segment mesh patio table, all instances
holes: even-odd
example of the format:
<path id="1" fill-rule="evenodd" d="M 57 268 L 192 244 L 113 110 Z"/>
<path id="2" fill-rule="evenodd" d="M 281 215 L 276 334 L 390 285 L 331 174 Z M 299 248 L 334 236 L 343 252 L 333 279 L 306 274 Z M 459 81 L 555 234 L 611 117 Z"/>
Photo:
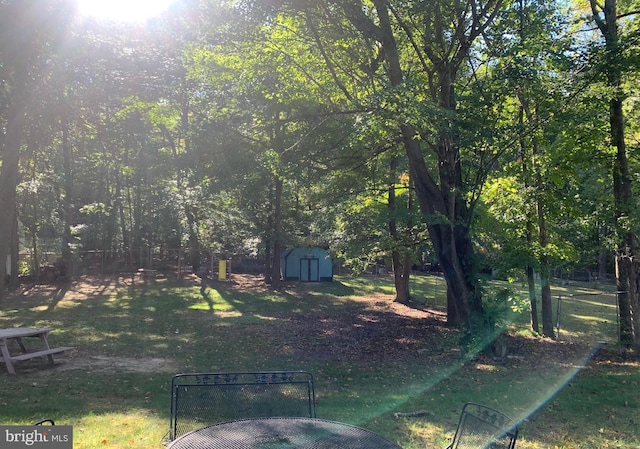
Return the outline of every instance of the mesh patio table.
<path id="1" fill-rule="evenodd" d="M 395 443 L 374 432 L 355 426 L 332 421 L 310 418 L 286 418 L 264 418 L 240 420 L 211 425 L 188 433 L 170 443 L 167 449 L 321 449 L 403 449 Z"/>

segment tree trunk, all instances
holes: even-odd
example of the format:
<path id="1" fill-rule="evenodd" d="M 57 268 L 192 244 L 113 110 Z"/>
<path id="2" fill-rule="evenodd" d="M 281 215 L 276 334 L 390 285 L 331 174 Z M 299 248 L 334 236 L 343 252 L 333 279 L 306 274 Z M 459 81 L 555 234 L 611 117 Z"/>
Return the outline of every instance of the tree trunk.
<path id="1" fill-rule="evenodd" d="M 411 301 L 410 282 L 411 264 L 410 256 L 407 252 L 402 253 L 395 249 L 392 253 L 392 260 L 394 276 L 394 282 L 396 294 L 394 301 L 404 304 L 409 304 Z"/>
<path id="2" fill-rule="evenodd" d="M 265 247 L 265 254 L 264 258 L 265 264 L 265 272 L 264 270 L 265 283 L 268 285 L 272 283 L 272 271 L 271 264 L 272 266 L 271 247 L 271 240 L 267 238 L 264 243 Z"/>
<path id="3" fill-rule="evenodd" d="M 13 218 L 13 223 L 12 242 L 10 264 L 11 273 L 9 277 L 9 285 L 12 289 L 19 285 L 19 275 L 18 271 L 19 263 L 19 244 L 20 246 L 19 237 L 19 227 L 18 223 L 17 212 Z"/>
<path id="4" fill-rule="evenodd" d="M 632 189 L 626 149 L 623 104 L 625 97 L 622 80 L 621 48 L 617 20 L 617 0 L 606 0 L 602 3 L 592 0 L 590 2 L 594 20 L 605 40 L 606 54 L 608 63 L 604 66 L 608 84 L 612 94 L 609 111 L 611 145 L 616 149 L 616 156 L 613 162 L 614 217 L 616 224 L 617 247 L 616 256 L 616 278 L 620 323 L 620 341 L 625 345 L 640 349 L 640 335 L 635 331 L 640 324 L 636 323 L 640 318 L 634 312 L 637 297 L 633 263 L 637 251 L 635 238 L 628 222 L 631 217 Z"/>
<path id="5" fill-rule="evenodd" d="M 267 194 L 268 201 L 267 202 L 267 220 L 265 232 L 265 239 L 264 243 L 265 247 L 265 267 L 264 271 L 265 283 L 269 285 L 272 284 L 272 277 L 273 273 L 272 264 L 272 240 L 273 236 L 272 234 L 274 227 L 274 212 L 273 214 L 274 205 L 271 199 L 271 186 L 269 186 Z"/>
<path id="6" fill-rule="evenodd" d="M 637 251 L 635 239 L 633 234 L 624 222 L 629 220 L 631 214 L 630 209 L 632 198 L 631 186 L 624 134 L 624 117 L 622 100 L 615 98 L 611 100 L 610 111 L 611 140 L 617 151 L 613 169 L 615 217 L 618 224 L 618 249 L 616 253 L 616 283 L 619 294 L 620 342 L 629 347 L 640 348 L 640 335 L 635 331 L 638 326 L 637 322 L 640 318 L 634 314 L 634 302 L 636 302 L 636 287 L 633 263 Z"/>
<path id="7" fill-rule="evenodd" d="M 16 229 L 14 225 L 17 211 L 16 206 L 16 188 L 18 183 L 19 161 L 20 149 L 23 138 L 23 130 L 25 122 L 25 116 L 26 102 L 29 95 L 27 91 L 26 81 L 28 77 L 27 61 L 15 55 L 17 62 L 15 67 L 13 85 L 9 108 L 7 112 L 7 120 L 2 157 L 2 163 L 0 167 L 0 209 L 2 213 L 0 217 L 0 259 L 2 263 L 2 278 L 5 278 L 7 256 L 12 254 L 11 243 L 17 241 Z M 4 280 L 0 286 L 0 299 L 4 293 Z"/>
<path id="8" fill-rule="evenodd" d="M 197 272 L 201 264 L 201 256 L 200 252 L 201 248 L 198 229 L 199 223 L 199 213 L 198 206 L 188 199 L 184 207 L 188 225 L 189 235 L 190 262 L 194 271 Z M 185 154 L 189 155 L 191 151 L 190 126 L 189 115 L 190 117 L 190 100 L 185 73 L 182 73 L 181 112 L 181 131 L 184 142 L 184 148 Z M 191 177 L 187 183 L 189 188 L 194 188 L 197 182 Z"/>
<path id="9" fill-rule="evenodd" d="M 127 226 L 127 222 L 125 210 L 125 202 L 123 201 L 122 184 L 122 173 L 120 168 L 116 168 L 114 172 L 116 187 L 116 194 L 115 203 L 118 210 L 118 214 L 120 226 L 120 230 L 122 237 L 122 250 L 126 251 L 131 247 L 130 234 Z M 111 249 L 115 250 L 120 249 L 114 246 Z"/>
<path id="10" fill-rule="evenodd" d="M 541 280 L 541 295 L 542 317 L 542 323 L 543 335 L 553 338 L 555 336 L 554 331 L 553 319 L 552 302 L 550 283 L 550 269 L 548 256 L 543 254 L 541 257 L 541 268 L 540 272 Z M 548 240 L 546 226 L 546 221 L 544 215 L 542 205 L 538 205 L 539 238 L 540 244 L 543 250 L 548 246 Z"/>
<path id="11" fill-rule="evenodd" d="M 190 262 L 194 271 L 197 272 L 201 262 L 200 253 L 200 247 L 199 236 L 197 230 L 197 223 L 193 209 L 190 204 L 186 204 L 184 208 L 187 220 L 189 232 L 189 242 L 190 258 Z"/>
<path id="12" fill-rule="evenodd" d="M 633 346 L 637 351 L 640 347 L 640 319 L 634 318 L 640 314 L 640 267 L 637 259 L 633 258 L 629 261 L 631 266 L 629 279 L 630 291 L 629 297 L 631 312 L 631 316 L 634 317 L 632 324 L 633 338 Z"/>
<path id="13" fill-rule="evenodd" d="M 31 233 L 31 246 L 32 256 L 31 261 L 32 265 L 31 270 L 32 276 L 35 282 L 38 283 L 40 279 L 40 257 L 38 247 L 38 234 L 36 231 L 35 225 Z M 36 217 L 38 215 L 33 215 Z"/>
<path id="14" fill-rule="evenodd" d="M 542 329 L 543 335 L 552 338 L 555 336 L 553 322 L 552 299 L 551 295 L 550 282 L 551 270 L 549 256 L 544 253 L 548 246 L 548 239 L 546 219 L 544 208 L 541 198 L 536 198 L 538 221 L 538 237 L 543 253 L 540 258 L 541 293 L 542 323 Z M 536 187 L 538 190 L 542 189 L 542 181 L 538 170 L 536 173 Z M 533 156 L 535 157 L 537 153 L 536 147 L 534 144 Z"/>
<path id="15" fill-rule="evenodd" d="M 535 271 L 533 266 L 527 263 L 526 272 L 530 305 L 530 319 L 532 331 L 539 333 L 539 325 L 535 281 Z M 528 192 L 532 183 L 529 165 L 528 145 L 524 136 L 521 136 L 519 140 L 520 152 L 522 163 L 522 177 L 525 192 Z M 535 214 L 528 201 L 524 200 L 526 220 L 525 226 L 526 228 L 526 241 L 529 247 L 533 246 L 534 240 L 534 230 Z M 518 114 L 519 125 L 524 126 L 525 118 L 525 112 L 528 108 L 524 95 L 519 95 L 520 104 L 521 103 Z"/>
<path id="16" fill-rule="evenodd" d="M 273 250 L 271 268 L 271 285 L 274 287 L 279 287 L 281 283 L 280 266 L 280 254 L 282 250 L 282 212 L 283 180 L 279 177 L 275 175 L 274 184 L 274 193 L 273 234 Z"/>
<path id="17" fill-rule="evenodd" d="M 631 290 L 630 300 L 631 306 L 631 312 L 633 317 L 637 317 L 640 313 L 640 264 L 638 260 L 634 258 L 632 261 L 632 275 L 630 280 Z M 640 339 L 640 319 L 634 319 L 633 322 L 634 347 L 637 352 L 640 345 L 639 341 Z"/>
<path id="18" fill-rule="evenodd" d="M 132 270 L 134 267 L 134 263 L 136 259 L 135 254 L 135 249 L 134 249 L 137 239 L 136 233 L 137 233 L 135 226 L 136 221 L 134 217 L 135 209 L 134 205 L 134 201 L 132 193 L 132 189 L 129 184 L 126 188 L 127 207 L 128 215 L 128 222 L 130 227 L 129 232 L 130 239 L 129 240 L 130 244 L 125 250 L 128 254 L 126 265 L 129 270 Z"/>
<path id="19" fill-rule="evenodd" d="M 606 282 L 607 278 L 607 257 L 608 253 L 605 248 L 601 246 L 598 256 L 598 280 L 601 282 Z"/>
<path id="20" fill-rule="evenodd" d="M 542 317 L 542 323 L 543 335 L 547 337 L 554 338 L 555 336 L 553 321 L 552 298 L 550 286 L 550 271 L 545 262 L 543 265 L 541 272 L 541 295 Z"/>
<path id="21" fill-rule="evenodd" d="M 73 264 L 71 248 L 72 242 L 72 209 L 73 187 L 72 160 L 69 138 L 69 127 L 66 115 L 61 118 L 62 138 L 62 145 L 65 192 L 62 199 L 63 232 L 61 246 L 61 262 L 59 275 L 64 278 L 70 275 Z"/>
<path id="22" fill-rule="evenodd" d="M 406 304 L 411 301 L 409 285 L 410 267 L 411 260 L 407 250 L 402 243 L 398 231 L 398 227 L 396 218 L 396 179 L 398 163 L 398 158 L 394 157 L 390 164 L 388 187 L 388 195 L 387 206 L 389 214 L 388 230 L 394 246 L 392 250 L 392 267 L 394 275 L 394 282 L 396 294 L 394 301 Z"/>
<path id="23" fill-rule="evenodd" d="M 631 259 L 628 254 L 619 250 L 615 257 L 616 267 L 616 276 L 617 296 L 619 319 L 619 339 L 621 344 L 627 347 L 632 347 L 634 343 L 634 321 L 632 318 L 632 312 L 631 299 L 632 291 L 630 282 L 631 274 Z"/>
<path id="24" fill-rule="evenodd" d="M 529 296 L 530 304 L 530 315 L 531 329 L 538 334 L 539 330 L 539 325 L 537 303 L 537 299 L 535 289 L 535 272 L 533 268 L 529 264 L 526 269 L 527 275 L 527 280 Z"/>
<path id="25" fill-rule="evenodd" d="M 404 141 L 419 204 L 426 219 L 430 238 L 447 283 L 447 322 L 455 327 L 469 324 L 473 316 L 484 314 L 480 293 L 477 287 L 477 276 L 473 265 L 474 255 L 468 224 L 469 220 L 468 213 L 464 199 L 457 196 L 455 190 L 460 184 L 444 182 L 445 187 L 441 191 L 429 174 L 419 143 L 415 138 L 415 129 L 404 125 L 403 129 Z"/>

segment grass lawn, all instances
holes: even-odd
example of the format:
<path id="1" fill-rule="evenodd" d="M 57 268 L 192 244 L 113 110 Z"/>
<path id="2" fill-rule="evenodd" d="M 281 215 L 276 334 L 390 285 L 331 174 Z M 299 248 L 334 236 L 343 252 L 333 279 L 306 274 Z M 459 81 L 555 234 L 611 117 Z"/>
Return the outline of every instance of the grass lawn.
<path id="1" fill-rule="evenodd" d="M 160 448 L 169 425 L 169 386 L 173 373 L 203 371 L 304 369 L 315 374 L 319 417 L 370 427 L 407 449 L 447 446 L 463 403 L 472 401 L 489 404 L 522 421 L 517 448 L 613 448 L 628 449 L 640 447 L 636 431 L 640 418 L 640 377 L 637 360 L 616 348 L 616 307 L 613 293 L 575 285 L 554 288 L 554 320 L 560 331 L 557 342 L 530 335 L 527 314 L 515 315 L 506 338 L 507 357 L 498 358 L 461 352 L 458 332 L 446 326 L 444 310 L 444 282 L 437 277 L 419 276 L 412 279 L 413 308 L 394 303 L 391 277 L 337 277 L 335 283 L 292 284 L 272 292 L 251 276 L 233 276 L 230 281 L 201 284 L 198 279 L 141 281 L 121 278 L 84 279 L 65 287 L 36 287 L 17 292 L 0 303 L 0 327 L 52 326 L 51 345 L 76 347 L 72 352 L 57 356 L 52 368 L 43 359 L 17 363 L 18 376 L 12 376 L 0 365 L 0 424 L 28 424 L 47 417 L 74 427 L 74 448 Z"/>

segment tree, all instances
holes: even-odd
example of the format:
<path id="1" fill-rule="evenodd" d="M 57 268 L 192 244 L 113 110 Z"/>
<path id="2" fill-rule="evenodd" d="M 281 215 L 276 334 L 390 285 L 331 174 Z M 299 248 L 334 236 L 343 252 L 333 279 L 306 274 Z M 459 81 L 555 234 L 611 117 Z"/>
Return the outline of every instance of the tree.
<path id="1" fill-rule="evenodd" d="M 503 57 L 503 66 L 517 104 L 517 121 L 520 131 L 518 142 L 520 154 L 521 178 L 528 200 L 525 205 L 526 228 L 525 235 L 528 246 L 538 248 L 533 264 L 528 264 L 526 268 L 530 299 L 532 329 L 539 332 L 534 277 L 534 271 L 539 272 L 541 287 L 542 334 L 554 338 L 551 291 L 550 287 L 553 252 L 550 224 L 552 204 L 556 203 L 557 197 L 547 186 L 556 187 L 553 164 L 546 164 L 552 159 L 553 145 L 551 141 L 556 139 L 554 124 L 549 118 L 561 113 L 566 100 L 562 96 L 571 96 L 574 92 L 560 92 L 554 88 L 558 78 L 566 76 L 566 69 L 571 66 L 564 55 L 570 52 L 570 42 L 560 33 L 567 28 L 557 11 L 557 5 L 551 3 L 522 1 L 510 11 L 516 15 L 518 34 Z"/>
<path id="2" fill-rule="evenodd" d="M 316 78 L 318 73 L 313 71 L 316 59 L 300 49 L 307 45 L 297 19 L 283 16 L 277 19 L 266 17 L 254 10 L 240 8 L 229 24 L 212 31 L 208 38 L 216 45 L 194 49 L 193 56 L 199 67 L 192 73 L 201 80 L 200 95 L 207 98 L 209 123 L 203 123 L 202 129 L 215 144 L 209 151 L 227 159 L 237 159 L 243 154 L 243 185 L 240 190 L 245 209 L 252 210 L 246 215 L 253 216 L 255 230 L 260 233 L 265 261 L 265 280 L 276 287 L 280 281 L 280 253 L 288 244 L 310 244 L 312 233 L 309 217 L 316 209 L 313 196 L 314 184 L 327 169 L 323 153 L 334 144 L 328 130 L 337 128 L 335 120 L 331 120 L 327 104 L 334 95 Z M 304 60 L 295 61 L 297 54 Z"/>
<path id="3" fill-rule="evenodd" d="M 638 51 L 626 47 L 618 22 L 622 18 L 619 13 L 617 0 L 606 0 L 602 3 L 590 0 L 592 18 L 604 40 L 604 48 L 603 59 L 600 67 L 610 93 L 609 107 L 610 143 L 615 152 L 612 165 L 615 228 L 617 244 L 615 260 L 620 322 L 620 341 L 639 350 L 640 346 L 640 306 L 638 299 L 640 285 L 639 278 L 640 271 L 636 259 L 638 250 L 631 220 L 633 203 L 632 188 L 632 180 L 629 169 L 629 159 L 625 135 L 624 103 L 626 96 L 623 78 L 629 67 L 625 62 L 629 59 L 627 55 L 629 51 Z M 639 12 L 625 11 L 625 16 Z"/>
<path id="4" fill-rule="evenodd" d="M 482 315 L 483 311 L 470 229 L 474 202 L 477 198 L 477 171 L 466 180 L 464 165 L 468 158 L 474 158 L 472 148 L 462 152 L 458 116 L 458 77 L 462 72 L 469 73 L 468 58 L 476 41 L 492 23 L 501 6 L 501 1 L 449 3 L 445 1 L 404 3 L 382 0 L 364 1 L 346 0 L 329 2 L 330 7 L 306 5 L 302 12 L 316 29 L 335 29 L 337 20 L 341 28 L 337 37 L 323 33 L 317 42 L 335 82 L 345 93 L 345 101 L 358 108 L 370 108 L 396 127 L 396 134 L 403 145 L 411 179 L 435 251 L 447 281 L 447 320 L 454 325 L 470 324 L 474 315 Z M 378 86 L 376 96 L 364 97 L 362 89 L 355 82 L 354 72 L 364 80 L 369 79 Z M 337 71 L 350 58 L 352 65 L 342 75 Z M 338 41 L 350 41 L 348 49 L 341 53 Z"/>
<path id="5" fill-rule="evenodd" d="M 3 108 L 5 112 L 3 127 L 4 131 L 2 142 L 2 165 L 0 169 L 0 208 L 4 211 L 0 218 L 0 235 L 5 236 L 0 247 L 0 260 L 6 260 L 6 256 L 11 254 L 13 259 L 17 259 L 16 190 L 19 180 L 19 171 L 20 149 L 24 142 L 24 130 L 27 112 L 35 100 L 32 94 L 38 91 L 38 85 L 43 81 L 48 61 L 68 28 L 68 20 L 71 15 L 70 4 L 64 0 L 49 2 L 43 5 L 36 1 L 26 0 L 15 1 L 7 0 L 0 3 L 1 31 L 0 63 L 3 71 L 3 79 L 8 87 L 6 94 L 7 103 Z"/>

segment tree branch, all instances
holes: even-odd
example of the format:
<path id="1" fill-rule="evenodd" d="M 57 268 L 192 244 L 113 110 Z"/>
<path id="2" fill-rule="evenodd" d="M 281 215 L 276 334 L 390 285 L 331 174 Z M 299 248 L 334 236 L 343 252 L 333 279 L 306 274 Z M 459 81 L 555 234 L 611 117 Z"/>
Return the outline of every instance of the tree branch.
<path id="1" fill-rule="evenodd" d="M 397 22 L 404 31 L 420 62 L 425 72 L 429 72 L 430 70 L 415 40 L 411 31 L 401 18 L 393 6 L 389 3 L 389 8 Z"/>
<path id="2" fill-rule="evenodd" d="M 604 35 L 607 29 L 605 21 L 600 18 L 599 14 L 604 10 L 604 6 L 598 3 L 597 0 L 590 0 L 590 4 L 593 17 L 593 19 L 600 30 Z"/>
<path id="3" fill-rule="evenodd" d="M 304 14 L 307 25 L 311 31 L 315 42 L 321 54 L 334 81 L 340 90 L 344 93 L 346 97 L 349 101 L 353 101 L 353 98 L 346 87 L 341 81 L 338 76 L 332 61 L 327 54 L 325 50 L 324 46 L 321 41 L 319 34 L 313 22 L 309 16 L 308 9 L 305 9 Z"/>

